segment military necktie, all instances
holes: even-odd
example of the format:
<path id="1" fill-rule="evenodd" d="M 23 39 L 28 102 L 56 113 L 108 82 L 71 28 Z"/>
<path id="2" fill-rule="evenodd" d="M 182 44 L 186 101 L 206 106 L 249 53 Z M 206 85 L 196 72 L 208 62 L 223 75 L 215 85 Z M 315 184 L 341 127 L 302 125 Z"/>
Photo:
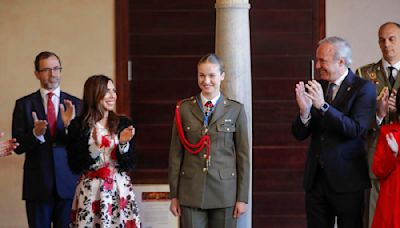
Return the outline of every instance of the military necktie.
<path id="1" fill-rule="evenodd" d="M 389 78 L 389 82 L 392 88 L 394 86 L 395 80 L 393 73 L 394 68 L 395 69 L 393 66 L 389 66 L 388 69 L 389 73 L 388 80 Z"/>
<path id="2" fill-rule="evenodd" d="M 212 111 L 212 110 L 214 106 L 212 102 L 211 101 L 207 101 L 204 106 L 205 106 L 205 112 L 204 112 L 206 116 L 209 116 L 211 111 Z"/>

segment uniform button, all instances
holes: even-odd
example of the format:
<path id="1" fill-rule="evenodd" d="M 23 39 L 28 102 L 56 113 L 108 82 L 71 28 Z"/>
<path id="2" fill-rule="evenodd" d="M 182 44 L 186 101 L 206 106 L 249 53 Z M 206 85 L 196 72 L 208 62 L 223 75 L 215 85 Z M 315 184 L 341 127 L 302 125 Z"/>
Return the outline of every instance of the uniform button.
<path id="1" fill-rule="evenodd" d="M 182 173 L 183 176 L 185 174 L 183 170 Z"/>
<path id="2" fill-rule="evenodd" d="M 206 158 L 208 156 L 205 154 L 204 153 L 203 158 Z"/>
<path id="3" fill-rule="evenodd" d="M 232 176 L 235 176 L 235 173 L 232 173 Z"/>
<path id="4" fill-rule="evenodd" d="M 190 130 L 190 127 L 185 128 L 188 130 Z"/>
<path id="5" fill-rule="evenodd" d="M 206 172 L 208 170 L 205 168 L 203 168 L 203 172 Z"/>
<path id="6" fill-rule="evenodd" d="M 230 130 L 228 127 L 227 129 L 228 133 Z"/>

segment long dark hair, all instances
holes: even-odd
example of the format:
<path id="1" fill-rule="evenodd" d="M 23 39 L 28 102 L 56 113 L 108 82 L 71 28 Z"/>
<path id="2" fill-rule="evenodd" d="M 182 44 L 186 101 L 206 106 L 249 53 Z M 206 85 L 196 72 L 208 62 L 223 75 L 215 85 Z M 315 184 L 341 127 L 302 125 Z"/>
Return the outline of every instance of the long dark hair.
<path id="1" fill-rule="evenodd" d="M 83 102 L 83 112 L 82 114 L 84 123 L 83 127 L 87 127 L 91 128 L 95 126 L 96 122 L 100 121 L 104 116 L 105 111 L 103 107 L 100 102 L 104 97 L 107 93 L 108 89 L 107 85 L 109 81 L 114 82 L 110 78 L 104 75 L 93 75 L 87 79 L 84 85 Z M 117 133 L 117 130 L 119 122 L 119 118 L 117 114 L 112 111 L 109 111 L 107 122 L 107 129 L 113 134 Z"/>

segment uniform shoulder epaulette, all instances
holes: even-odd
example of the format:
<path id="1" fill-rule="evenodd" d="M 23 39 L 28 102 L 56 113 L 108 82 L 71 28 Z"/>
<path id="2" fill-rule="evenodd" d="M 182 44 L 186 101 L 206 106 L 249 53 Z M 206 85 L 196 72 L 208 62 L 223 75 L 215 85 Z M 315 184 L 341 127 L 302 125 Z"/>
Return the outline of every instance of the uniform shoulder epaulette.
<path id="1" fill-rule="evenodd" d="M 356 74 L 364 78 L 369 79 L 370 77 L 369 73 L 367 72 L 374 72 L 378 69 L 380 68 L 379 63 L 371 63 L 360 67 L 356 70 Z"/>
<path id="2" fill-rule="evenodd" d="M 238 104 L 242 104 L 242 103 L 236 100 L 229 98 L 226 99 L 228 100 Z"/>
<path id="3" fill-rule="evenodd" d="M 186 102 L 195 102 L 196 101 L 194 96 L 193 96 L 186 98 L 178 101 L 177 104 L 178 105 L 180 105 Z"/>
<path id="4" fill-rule="evenodd" d="M 366 64 L 366 65 L 359 67 L 361 68 L 358 68 L 362 70 L 371 68 L 376 67 L 374 66 L 378 63 L 369 63 L 371 64 Z"/>

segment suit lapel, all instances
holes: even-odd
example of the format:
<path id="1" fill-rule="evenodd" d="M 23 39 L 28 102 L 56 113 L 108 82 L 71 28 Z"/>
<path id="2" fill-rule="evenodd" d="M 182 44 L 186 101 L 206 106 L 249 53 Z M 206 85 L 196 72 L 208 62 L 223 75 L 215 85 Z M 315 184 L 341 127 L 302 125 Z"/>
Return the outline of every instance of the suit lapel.
<path id="1" fill-rule="evenodd" d="M 353 73 L 352 73 L 349 68 L 349 72 L 348 74 L 342 83 L 336 95 L 334 100 L 333 100 L 332 104 L 340 104 L 344 98 L 345 99 L 347 96 L 347 94 L 349 94 L 353 88 L 352 87 L 353 82 L 355 77 Z"/>
<path id="2" fill-rule="evenodd" d="M 44 107 L 43 100 L 41 96 L 39 89 L 34 95 L 34 96 L 32 101 L 33 109 L 36 113 L 37 116 L 39 120 L 47 120 L 47 116 L 46 116 Z"/>
<path id="3" fill-rule="evenodd" d="M 60 108 L 59 107 L 55 107 L 57 110 L 58 108 L 57 123 L 57 129 L 56 127 L 57 131 L 59 129 L 64 129 L 64 126 L 61 116 Z M 60 92 L 60 99 L 59 104 L 64 104 L 64 99 L 68 99 L 65 94 L 61 90 Z"/>

